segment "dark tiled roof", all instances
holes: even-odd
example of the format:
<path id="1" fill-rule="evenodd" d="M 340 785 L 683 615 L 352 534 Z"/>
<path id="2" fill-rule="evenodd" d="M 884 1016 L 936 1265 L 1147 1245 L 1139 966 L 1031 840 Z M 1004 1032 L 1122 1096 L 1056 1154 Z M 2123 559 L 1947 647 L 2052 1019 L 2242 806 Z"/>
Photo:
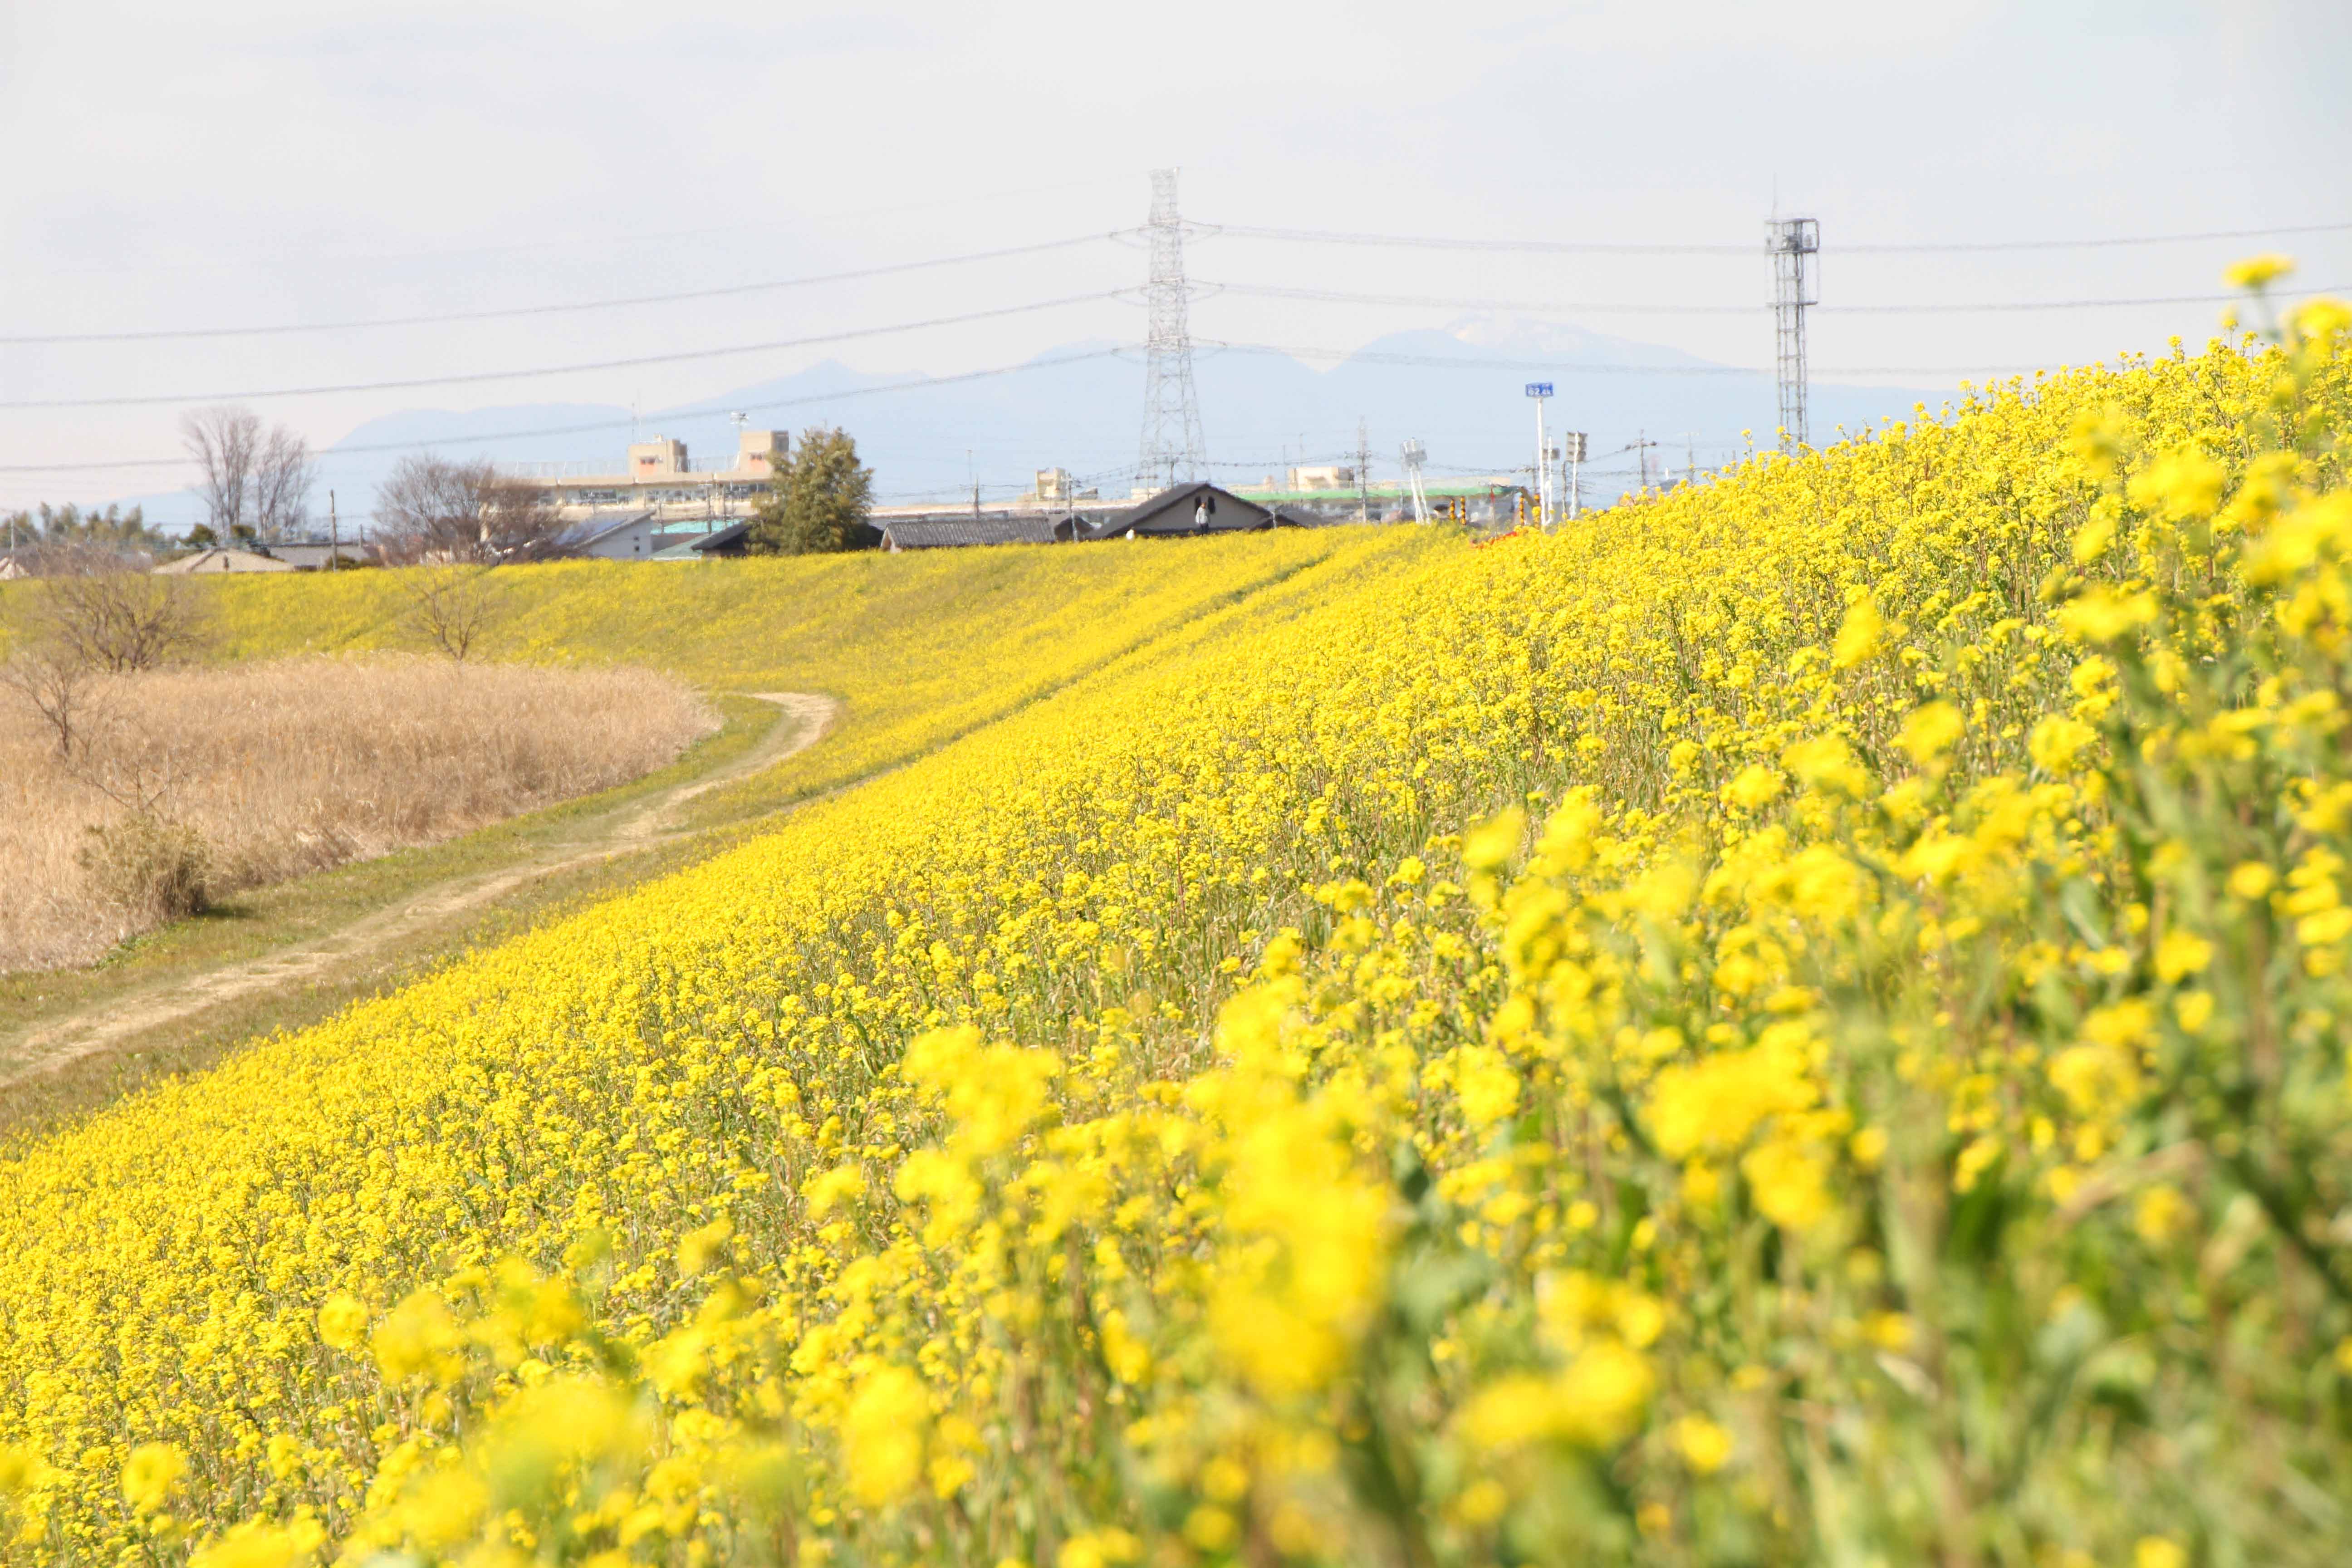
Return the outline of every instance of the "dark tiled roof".
<path id="1" fill-rule="evenodd" d="M 1022 543 L 1055 543 L 1058 520 L 1049 515 L 998 515 L 941 514 L 934 517 L 886 519 L 879 521 L 883 548 L 903 550 Z"/>
<path id="2" fill-rule="evenodd" d="M 1140 535 L 1181 534 L 1253 531 L 1273 526 L 1273 515 L 1265 509 L 1207 482 L 1192 482 L 1164 490 L 1097 524 L 1094 538 L 1119 537 L 1132 531 Z M 1204 530 L 1195 523 L 1195 510 L 1204 491 L 1213 506 Z"/>
<path id="3" fill-rule="evenodd" d="M 683 542 L 687 548 L 704 554 L 727 554 L 742 552 L 751 526 L 750 521 L 740 521 L 700 537 Z"/>

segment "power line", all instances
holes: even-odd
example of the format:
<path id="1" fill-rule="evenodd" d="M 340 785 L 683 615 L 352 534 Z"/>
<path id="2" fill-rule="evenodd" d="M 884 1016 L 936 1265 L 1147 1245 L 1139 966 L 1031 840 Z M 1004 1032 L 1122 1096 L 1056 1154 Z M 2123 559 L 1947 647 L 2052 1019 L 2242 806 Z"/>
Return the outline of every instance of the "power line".
<path id="1" fill-rule="evenodd" d="M 1757 248 L 1748 245 L 1577 242 L 1389 235 L 1235 225 L 1203 225 L 1196 231 L 1205 236 L 1307 243 L 1475 251 L 1512 251 L 1543 254 L 1705 255 L 1755 257 Z M 1923 254 L 2063 249 L 2176 244 L 2228 239 L 2277 238 L 2288 236 L 2352 231 L 2352 222 L 2174 234 L 2068 239 L 1837 245 L 1837 254 Z"/>
<path id="2" fill-rule="evenodd" d="M 1071 248 L 1115 237 L 1113 234 L 1089 234 L 1057 240 L 799 278 L 584 301 L 311 323 L 79 333 L 0 335 L 0 346 L 201 340 L 320 333 L 588 312 L 667 303 L 710 300 L 861 279 Z"/>
<path id="3" fill-rule="evenodd" d="M 1289 355 L 1293 358 L 1423 366 L 1561 372 L 1566 374 L 1759 376 L 1772 374 L 1769 371 L 1721 365 L 1640 365 L 1579 363 L 1549 360 L 1508 359 L 1409 353 L 1367 350 L 1328 350 L 1307 346 L 1227 342 L 1196 338 L 1198 346 L 1235 353 Z"/>
<path id="4" fill-rule="evenodd" d="M 1423 295 L 1359 293 L 1345 290 L 1216 282 L 1208 286 L 1221 293 L 1247 297 L 1372 305 L 1516 311 L 1560 314 L 1712 314 L 1753 316 L 1771 307 L 1766 301 L 1752 305 L 1670 303 L 1646 304 L 1514 301 Z M 2024 311 L 2238 302 L 2246 298 L 2242 291 L 2230 293 L 2036 301 L 1991 301 L 1943 303 L 1812 306 L 1809 310 L 1827 313 L 1957 313 Z M 2341 292 L 2343 288 L 2333 286 L 2314 292 Z"/>
<path id="5" fill-rule="evenodd" d="M 1119 298 L 1114 291 L 1101 291 L 950 316 L 799 338 L 694 351 L 551 366 L 374 382 L 255 390 L 69 399 L 0 400 L 0 410 L 62 409 L 245 401 L 476 384 L 683 363 L 808 347 L 1042 311 L 1077 304 Z"/>
<path id="6" fill-rule="evenodd" d="M 1510 359 L 1411 353 L 1362 350 L 1329 350 L 1307 346 L 1226 342 L 1196 338 L 1197 346 L 1234 353 L 1286 354 L 1296 358 L 1450 368 L 1502 370 L 1615 375 L 1722 375 L 1764 377 L 1775 374 L 1771 369 L 1717 365 L 1657 365 L 1580 363 L 1544 359 Z M 2052 368 L 2044 365 L 1978 365 L 1939 366 L 1853 366 L 1815 367 L 1816 373 L 1829 374 L 1971 375 L 2026 373 Z"/>
<path id="7" fill-rule="evenodd" d="M 968 372 L 748 404 L 730 402 L 725 408 L 756 412 L 826 404 L 838 400 L 948 385 L 1118 356 L 1123 351 L 1114 347 Z M 426 450 L 437 447 L 595 433 L 631 428 L 635 420 L 614 419 L 446 437 L 439 439 L 342 445 L 318 454 L 321 459 L 352 455 Z M 42 473 L 182 467 L 193 461 L 184 455 L 176 457 L 65 463 L 0 465 L 0 473 Z M 698 410 L 691 406 L 667 412 L 671 418 L 708 416 L 723 411 L 719 405 Z"/>
<path id="8" fill-rule="evenodd" d="M 1196 230 L 1204 236 L 1294 242 L 1473 251 L 1520 251 L 1550 254 L 1624 254 L 1633 255 L 1705 254 L 1738 255 L 1751 258 L 1758 253 L 1754 246 L 1592 242 L 1563 242 L 1425 236 L 1402 236 L 1228 225 L 1204 225 Z"/>
<path id="9" fill-rule="evenodd" d="M 2291 236 L 2352 231 L 2352 223 L 2333 223 L 2144 236 L 2063 239 L 1979 242 L 1891 243 L 1850 245 L 1841 242 L 1836 247 L 1838 254 L 1971 253 L 1999 251 L 2090 248 L 2283 237 Z"/>

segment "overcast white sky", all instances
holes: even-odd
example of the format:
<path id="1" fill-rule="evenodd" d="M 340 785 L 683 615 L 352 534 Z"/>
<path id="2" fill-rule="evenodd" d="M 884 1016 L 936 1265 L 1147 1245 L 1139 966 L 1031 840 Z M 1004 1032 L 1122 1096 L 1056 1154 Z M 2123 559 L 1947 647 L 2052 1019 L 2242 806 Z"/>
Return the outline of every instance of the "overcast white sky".
<path id="1" fill-rule="evenodd" d="M 2251 241 L 1961 256 L 1839 256 L 1840 244 L 2063 238 L 2352 222 L 2352 8 L 2340 0 L 1874 5 L 1630 4 L 740 5 L 410 4 L 0 0 L 0 96 L 11 165 L 0 195 L 0 335 L 268 325 L 552 303 L 784 278 L 1130 226 L 1145 216 L 1148 168 L 1181 165 L 1185 213 L 1202 221 L 1479 237 L 1756 244 L 1772 205 L 1822 219 L 1825 304 L 2099 299 L 2208 293 Z M 1108 242 L 1015 260 L 713 302 L 392 331 L 130 344 L 0 345 L 0 401 L 196 395 L 516 369 L 800 337 L 1105 290 L 1140 282 L 1142 253 Z M 1108 300 L 841 346 L 450 387 L 256 401 L 323 446 L 386 411 L 549 402 L 677 403 L 835 357 L 862 369 L 946 373 L 1006 363 L 1080 337 L 1139 338 L 1139 310 Z M 1764 258 L 1544 257 L 1318 247 L 1223 237 L 1192 244 L 1198 279 L 1535 302 L 1760 304 L 1769 291 Z M 1885 379 L 1943 385 L 1964 368 L 2075 362 L 2212 330 L 2217 305 L 1815 319 L 1815 365 L 1939 368 Z M 0 414 L 0 466 L 172 456 L 178 404 Z M 1452 308 L 1282 303 L 1228 295 L 1194 307 L 1202 336 L 1339 348 L 1458 315 Z M 1769 363 L 1766 316 L 1579 315 L 1560 319 L 1745 365 Z M 0 472 L 0 507 L 169 488 L 168 469 Z M 2352 230 L 2282 240 L 2311 285 L 2352 289 Z"/>

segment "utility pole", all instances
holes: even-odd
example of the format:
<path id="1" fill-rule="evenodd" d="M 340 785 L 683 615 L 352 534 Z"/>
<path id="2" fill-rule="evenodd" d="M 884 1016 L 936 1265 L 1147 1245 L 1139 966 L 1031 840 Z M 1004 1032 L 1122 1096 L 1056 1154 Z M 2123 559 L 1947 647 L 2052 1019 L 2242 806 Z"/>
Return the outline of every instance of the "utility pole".
<path id="1" fill-rule="evenodd" d="M 1810 218 L 1774 219 L 1767 223 L 1767 251 L 1773 258 L 1775 279 L 1774 306 L 1780 448 L 1786 454 L 1808 444 L 1808 374 L 1804 309 L 1819 303 L 1817 264 L 1808 264 L 1820 251 L 1819 221 Z"/>
<path id="2" fill-rule="evenodd" d="M 1695 442 L 1695 437 L 1686 431 L 1686 486 L 1696 486 Z"/>
<path id="3" fill-rule="evenodd" d="M 1563 434 L 1562 444 L 1568 466 L 1567 508 L 1569 521 L 1574 521 L 1580 515 L 1580 468 L 1587 455 L 1587 433 L 1571 432 Z"/>
<path id="4" fill-rule="evenodd" d="M 330 489 L 330 552 L 326 569 L 332 572 L 340 569 L 339 521 L 336 506 L 335 490 Z"/>
<path id="5" fill-rule="evenodd" d="M 1194 382 L 1189 331 L 1189 288 L 1182 259 L 1183 224 L 1178 210 L 1176 169 L 1151 171 L 1152 205 L 1147 228 L 1150 265 L 1146 292 L 1148 317 L 1146 382 L 1137 485 L 1171 488 L 1180 479 L 1198 479 L 1205 464 L 1204 445 Z"/>
<path id="6" fill-rule="evenodd" d="M 1368 473 L 1370 456 L 1366 422 L 1360 416 L 1357 450 L 1354 455 L 1359 502 L 1357 521 L 1361 523 L 1369 521 Z"/>
<path id="7" fill-rule="evenodd" d="M 1649 449 L 1655 447 L 1658 444 L 1646 438 L 1645 433 L 1637 433 L 1637 440 L 1631 446 L 1637 455 L 1638 471 L 1638 488 L 1645 492 L 1650 487 L 1647 453 Z"/>
<path id="8" fill-rule="evenodd" d="M 1553 384 L 1546 382 L 1526 384 L 1525 395 L 1535 402 L 1536 426 L 1535 500 L 1536 523 L 1538 529 L 1549 529 L 1550 521 L 1550 460 L 1545 426 L 1545 402 L 1554 392 Z"/>

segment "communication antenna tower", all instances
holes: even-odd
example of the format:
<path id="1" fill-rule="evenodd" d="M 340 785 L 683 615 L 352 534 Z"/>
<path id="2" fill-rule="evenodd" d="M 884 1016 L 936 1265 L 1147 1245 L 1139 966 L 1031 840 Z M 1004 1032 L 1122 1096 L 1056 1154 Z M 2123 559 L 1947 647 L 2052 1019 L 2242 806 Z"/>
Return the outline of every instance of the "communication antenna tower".
<path id="1" fill-rule="evenodd" d="M 1767 221 L 1768 250 L 1774 263 L 1779 413 L 1782 452 L 1790 452 L 1809 443 L 1807 407 L 1808 379 L 1804 310 L 1819 303 L 1816 258 L 1820 249 L 1819 221 L 1810 218 L 1774 219 Z"/>
<path id="2" fill-rule="evenodd" d="M 1416 438 L 1409 438 L 1402 443 L 1401 452 L 1405 483 L 1415 522 L 1427 523 L 1430 520 L 1423 477 L 1426 451 L 1423 443 Z"/>
<path id="3" fill-rule="evenodd" d="M 1149 250 L 1147 364 L 1138 486 L 1172 487 L 1181 479 L 1198 479 L 1205 464 L 1204 445 L 1194 382 L 1188 317 L 1190 294 L 1182 257 L 1183 225 L 1178 210 L 1176 169 L 1151 171 L 1153 200 L 1147 231 Z"/>

